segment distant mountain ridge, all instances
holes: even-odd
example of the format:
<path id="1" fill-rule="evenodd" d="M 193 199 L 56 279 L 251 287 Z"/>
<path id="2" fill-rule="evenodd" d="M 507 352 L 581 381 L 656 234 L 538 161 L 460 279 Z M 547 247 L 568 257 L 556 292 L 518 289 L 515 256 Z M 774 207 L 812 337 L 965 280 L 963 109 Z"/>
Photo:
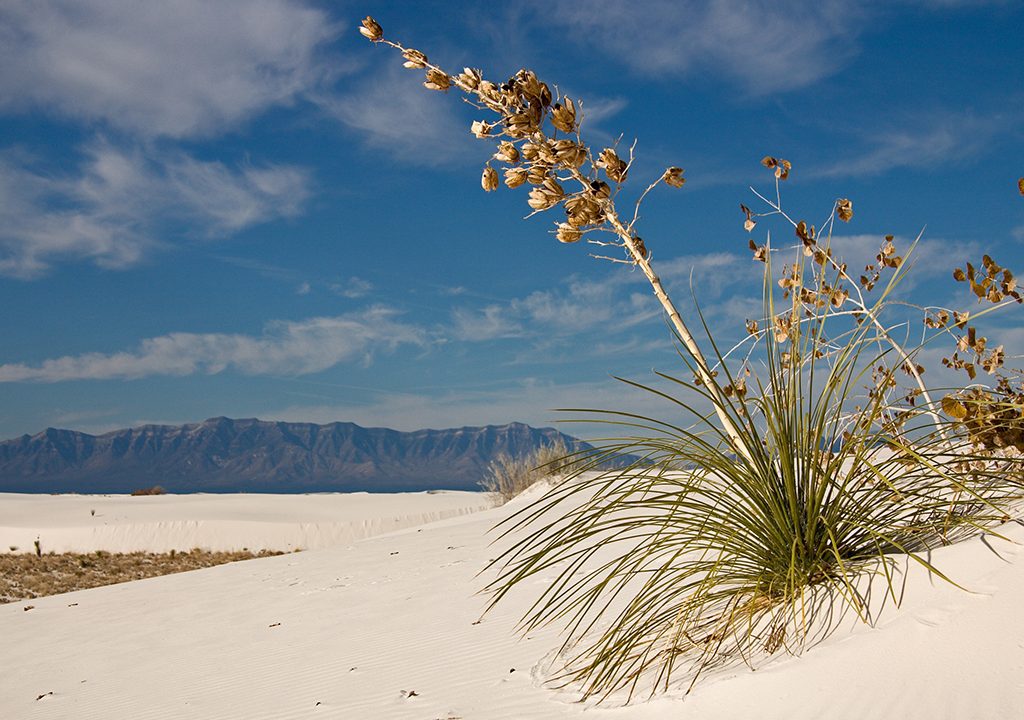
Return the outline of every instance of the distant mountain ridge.
<path id="1" fill-rule="evenodd" d="M 180 426 L 148 425 L 96 435 L 54 428 L 0 442 L 0 492 L 46 492 L 123 493 L 158 484 L 173 492 L 285 492 L 354 491 L 388 492 L 439 489 L 476 490 L 488 463 L 501 451 L 519 455 L 561 438 L 571 449 L 590 446 L 552 428 L 537 429 L 524 424 L 404 432 L 340 422 L 323 425 L 219 417 Z"/>

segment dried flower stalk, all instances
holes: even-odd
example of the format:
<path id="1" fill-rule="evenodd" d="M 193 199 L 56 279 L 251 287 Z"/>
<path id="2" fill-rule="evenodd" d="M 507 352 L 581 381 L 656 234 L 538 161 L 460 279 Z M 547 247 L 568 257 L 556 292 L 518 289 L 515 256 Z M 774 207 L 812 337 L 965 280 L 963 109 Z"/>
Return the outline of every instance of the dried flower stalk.
<path id="1" fill-rule="evenodd" d="M 480 70 L 468 68 L 454 75 L 431 63 L 425 54 L 386 38 L 378 22 L 367 16 L 359 32 L 370 41 L 392 47 L 401 53 L 407 68 L 425 70 L 425 88 L 442 92 L 454 87 L 462 91 L 472 106 L 498 115 L 497 121 L 474 120 L 469 131 L 477 138 L 498 140 L 498 148 L 492 159 L 504 164 L 504 184 L 511 189 L 527 183 L 532 186 L 527 201 L 534 215 L 561 206 L 566 215 L 565 222 L 556 222 L 555 236 L 562 243 L 574 243 L 582 239 L 594 244 L 619 248 L 624 255 L 620 259 L 597 254 L 592 257 L 634 265 L 642 271 L 693 361 L 699 382 L 708 388 L 724 431 L 734 451 L 748 458 L 752 457 L 733 418 L 728 414 L 729 398 L 713 378 L 707 360 L 651 265 L 651 253 L 636 232 L 640 204 L 651 190 L 661 183 L 679 189 L 686 183 L 680 167 L 670 167 L 646 189 L 637 202 L 631 219 L 625 220 L 615 206 L 615 196 L 627 178 L 632 158 L 623 159 L 614 147 L 602 149 L 594 159 L 590 146 L 581 138 L 582 103 L 556 94 L 530 70 L 522 69 L 505 83 L 498 84 L 485 80 Z M 496 190 L 499 184 L 497 171 L 486 165 L 480 182 L 485 191 Z M 782 180 L 787 176 L 791 166 L 786 160 L 764 159 Z M 586 236 L 598 231 L 612 234 L 614 240 L 595 240 Z"/>

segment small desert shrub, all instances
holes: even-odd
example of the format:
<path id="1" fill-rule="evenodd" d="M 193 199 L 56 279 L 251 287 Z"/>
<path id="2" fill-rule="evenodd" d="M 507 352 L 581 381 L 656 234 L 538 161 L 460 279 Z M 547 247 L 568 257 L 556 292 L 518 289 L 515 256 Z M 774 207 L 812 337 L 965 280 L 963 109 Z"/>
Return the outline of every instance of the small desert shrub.
<path id="1" fill-rule="evenodd" d="M 158 576 L 204 568 L 226 563 L 284 554 L 278 551 L 242 552 L 229 551 L 223 552 L 204 551 L 189 553 L 114 553 L 98 551 L 94 553 L 45 553 L 36 558 L 29 555 L 0 555 L 0 604 Z"/>
<path id="2" fill-rule="evenodd" d="M 789 161 L 767 155 L 761 162 L 775 177 L 771 199 L 754 192 L 768 208 L 760 213 L 741 204 L 743 229 L 752 234 L 762 219 L 781 224 L 790 243 L 748 242 L 763 270 L 761 315 L 746 322 L 746 338 L 731 349 L 720 347 L 694 300 L 700 332 L 692 333 L 662 286 L 636 228 L 641 203 L 657 186 L 683 187 L 683 171 L 672 165 L 641 192 L 627 215 L 615 207 L 634 162 L 616 146 L 592 149 L 582 138 L 582 103 L 556 94 L 530 70 L 521 70 L 502 84 L 489 82 L 474 68 L 452 76 L 420 53 L 384 38 L 382 28 L 368 16 L 360 32 L 370 40 L 400 50 L 408 68 L 424 70 L 427 90 L 457 90 L 488 118 L 471 123 L 474 136 L 494 142 L 508 188 L 528 184 L 531 214 L 561 209 L 566 216 L 553 232 L 560 243 L 588 242 L 602 249 L 597 257 L 642 271 L 669 318 L 684 370 L 676 375 L 657 373 L 673 392 L 629 382 L 669 402 L 668 420 L 599 410 L 584 411 L 591 420 L 635 428 L 636 436 L 611 440 L 570 469 L 567 479 L 501 525 L 512 546 L 494 561 L 493 603 L 555 569 L 520 625 L 524 633 L 551 622 L 565 623 L 562 679 L 579 684 L 584 696 L 669 687 L 674 679 L 692 685 L 706 670 L 742 661 L 752 666 L 779 651 L 799 653 L 849 611 L 868 621 L 869 580 L 879 577 L 893 602 L 898 602 L 900 557 L 945 578 L 928 560 L 928 550 L 1010 519 L 1023 493 L 1024 396 L 1018 374 L 1003 375 L 1004 350 L 980 335 L 976 321 L 993 310 L 1023 301 L 1012 273 L 987 256 L 952 273 L 987 307 L 979 312 L 913 305 L 895 294 L 910 270 L 916 242 L 903 250 L 887 235 L 867 264 L 847 265 L 833 230 L 853 218 L 853 202 L 839 197 L 818 227 L 783 209 L 780 187 L 793 170 Z M 923 380 L 931 349 L 948 340 L 956 347 L 928 375 L 963 371 L 972 385 L 930 386 Z M 512 493 L 530 483 L 529 462 L 508 460 L 493 478 L 495 491 Z M 641 458 L 627 466 L 584 473 L 606 458 Z M 480 180 L 485 191 L 497 190 L 501 178 L 489 161 Z M 977 387 L 979 371 L 1001 379 L 994 390 Z"/>
<path id="3" fill-rule="evenodd" d="M 515 457 L 507 453 L 500 453 L 488 466 L 486 474 L 480 485 L 487 492 L 495 493 L 502 502 L 507 502 L 538 482 L 561 474 L 573 464 L 574 456 L 562 439 L 558 438 L 551 443 L 543 446 L 524 456 Z"/>
<path id="4" fill-rule="evenodd" d="M 152 487 L 136 489 L 131 492 L 131 496 L 140 496 L 159 495 L 166 494 L 166 490 L 161 486 L 157 485 Z"/>

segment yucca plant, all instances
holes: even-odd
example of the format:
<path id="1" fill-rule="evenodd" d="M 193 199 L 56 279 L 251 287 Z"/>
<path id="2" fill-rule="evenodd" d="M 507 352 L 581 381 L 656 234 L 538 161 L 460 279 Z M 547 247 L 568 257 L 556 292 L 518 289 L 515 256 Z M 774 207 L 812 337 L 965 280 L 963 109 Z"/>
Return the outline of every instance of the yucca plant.
<path id="1" fill-rule="evenodd" d="M 584 696 L 669 688 L 674 678 L 689 689 L 705 670 L 742 660 L 752 666 L 778 652 L 800 653 L 846 611 L 872 621 L 867 596 L 874 579 L 898 605 L 898 577 L 903 559 L 921 564 L 939 577 L 955 583 L 930 563 L 925 552 L 1009 519 L 1022 490 L 1020 454 L 1008 442 L 979 444 L 980 430 L 941 410 L 913 380 L 907 388 L 899 380 L 924 346 L 894 349 L 894 328 L 876 326 L 907 267 L 901 261 L 878 300 L 860 311 L 843 310 L 844 303 L 820 302 L 823 287 L 842 287 L 838 265 L 832 277 L 820 270 L 808 288 L 799 259 L 784 275 L 790 297 L 781 312 L 773 292 L 770 248 L 765 248 L 765 330 L 750 328 L 754 347 L 737 369 L 707 337 L 720 363 L 713 373 L 724 380 L 725 411 L 735 417 L 751 456 L 734 454 L 706 408 L 718 400 L 694 374 L 691 360 L 681 353 L 688 377 L 658 374 L 680 392 L 629 383 L 668 400 L 674 422 L 630 414 L 569 408 L 595 421 L 634 426 L 637 437 L 603 443 L 603 452 L 642 458 L 625 469 L 575 475 L 532 506 L 505 520 L 500 529 L 515 542 L 494 564 L 499 574 L 490 584 L 495 603 L 526 580 L 544 572 L 555 577 L 521 622 L 524 633 L 557 620 L 568 628 L 561 653 L 563 681 L 579 683 Z M 1014 438 L 1022 422 L 1021 404 L 1001 403 L 1004 416 L 983 430 Z M 974 419 L 984 410 L 969 404 Z"/>
<path id="2" fill-rule="evenodd" d="M 539 577 L 552 578 L 521 621 L 524 632 L 555 621 L 565 625 L 559 677 L 589 696 L 692 685 L 707 669 L 741 661 L 751 664 L 779 652 L 799 653 L 845 612 L 871 620 L 866 592 L 875 578 L 894 601 L 901 557 L 944 577 L 923 551 L 1008 519 L 1021 490 L 1021 454 L 1012 440 L 1023 424 L 1018 377 L 1005 375 L 995 395 L 977 395 L 962 386 L 929 387 L 924 380 L 923 350 L 954 337 L 958 350 L 940 364 L 969 374 L 1002 372 L 1003 348 L 991 348 L 968 321 L 1020 300 L 1012 274 L 986 255 L 978 271 L 971 264 L 953 274 L 991 307 L 975 315 L 934 307 L 914 308 L 894 294 L 910 270 L 916 242 L 902 256 L 889 235 L 861 274 L 850 271 L 832 242 L 836 221 L 850 222 L 854 204 L 838 198 L 819 230 L 783 210 L 780 187 L 793 169 L 788 160 L 767 156 L 761 162 L 774 176 L 774 200 L 756 193 L 767 209 L 760 213 L 741 205 L 748 233 L 764 219 L 780 221 L 794 233 L 792 246 L 749 243 L 755 261 L 763 262 L 763 317 L 747 321 L 747 339 L 728 350 L 718 346 L 695 301 L 700 332 L 689 329 L 651 266 L 649 251 L 637 231 L 640 203 L 660 184 L 683 187 L 683 171 L 673 165 L 638 195 L 630 218 L 615 207 L 633 162 L 612 146 L 595 153 L 581 136 L 582 104 L 557 96 L 528 69 L 501 83 L 490 83 L 474 68 L 453 76 L 427 60 L 423 53 L 386 39 L 378 22 L 366 17 L 360 30 L 369 40 L 399 49 L 407 67 L 425 71 L 428 90 L 460 89 L 473 105 L 498 117 L 471 123 L 473 135 L 499 143 L 492 159 L 504 164 L 504 183 L 511 188 L 530 183 L 529 204 L 534 213 L 565 210 L 553 233 L 563 243 L 583 240 L 604 249 L 595 257 L 640 268 L 669 318 L 685 373 L 660 375 L 660 387 L 625 381 L 668 402 L 668 420 L 610 411 L 566 409 L 594 422 L 634 428 L 635 437 L 605 440 L 595 451 L 578 456 L 567 480 L 498 526 L 511 546 L 493 562 L 492 603 Z M 485 191 L 498 188 L 499 174 L 488 162 L 480 181 Z M 625 467 L 606 469 L 608 459 L 635 458 Z M 920 323 L 921 337 L 911 343 L 911 322 Z"/>

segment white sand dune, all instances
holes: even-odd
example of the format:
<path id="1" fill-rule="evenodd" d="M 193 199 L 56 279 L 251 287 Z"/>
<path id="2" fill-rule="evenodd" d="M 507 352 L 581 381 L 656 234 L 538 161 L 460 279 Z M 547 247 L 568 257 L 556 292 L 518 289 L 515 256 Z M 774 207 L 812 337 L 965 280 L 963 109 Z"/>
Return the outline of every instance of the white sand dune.
<path id="1" fill-rule="evenodd" d="M 206 494 L 146 496 L 108 495 L 62 495 L 0 494 L 0 551 L 35 552 L 34 542 L 38 539 L 44 552 L 93 552 L 99 550 L 114 552 L 189 550 L 196 548 L 218 551 L 267 549 L 285 551 L 331 547 L 372 536 L 485 509 L 494 505 L 483 493 L 440 491 L 402 494 L 336 493 L 284 495 L 254 494 Z"/>
<path id="2" fill-rule="evenodd" d="M 543 581 L 510 598 L 481 621 L 480 571 L 493 555 L 486 530 L 525 501 L 521 499 L 506 506 L 373 537 L 338 547 L 245 562 L 0 607 L 0 718 L 265 719 L 309 718 L 515 720 L 583 717 L 614 720 L 694 719 L 938 719 L 1005 720 L 1024 717 L 1024 561 L 1019 554 L 1024 528 L 1014 523 L 1001 529 L 1012 541 L 980 537 L 934 553 L 934 562 L 974 592 L 969 594 L 931 577 L 917 565 L 908 569 L 904 605 L 887 609 L 875 626 L 843 627 L 801 658 L 784 658 L 754 673 L 741 667 L 713 677 L 685 697 L 681 691 L 621 708 L 575 704 L 573 694 L 544 687 L 541 668 L 557 644 L 557 632 L 549 629 L 518 639 L 512 628 Z M 409 498 L 392 498 L 399 514 L 408 515 Z"/>

